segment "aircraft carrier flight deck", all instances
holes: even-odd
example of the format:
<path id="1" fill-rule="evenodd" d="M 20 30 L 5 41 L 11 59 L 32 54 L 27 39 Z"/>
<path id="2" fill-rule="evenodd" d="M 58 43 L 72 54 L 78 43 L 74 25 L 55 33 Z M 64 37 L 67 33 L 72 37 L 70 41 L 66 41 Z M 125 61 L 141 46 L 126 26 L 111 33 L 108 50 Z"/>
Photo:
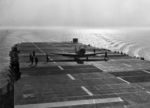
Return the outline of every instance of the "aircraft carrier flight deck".
<path id="1" fill-rule="evenodd" d="M 94 47 L 88 45 L 84 45 L 80 43 L 66 42 L 55 42 L 51 43 L 43 42 L 25 42 L 17 45 L 17 49 L 20 50 L 19 57 L 19 61 L 21 76 L 14 84 L 14 102 L 15 108 L 149 108 L 150 104 L 150 61 L 138 59 L 127 55 L 126 54 L 116 53 L 109 50 L 97 48 L 96 49 L 95 53 L 102 53 L 88 57 L 88 61 L 86 57 L 80 58 L 69 57 L 56 54 L 69 54 L 75 52 L 75 48 L 85 48 L 85 54 L 93 54 Z M 33 52 L 34 50 L 38 60 L 37 65 L 33 61 L 33 65 L 29 60 L 29 54 Z M 108 60 L 104 60 L 104 52 L 107 52 Z M 47 52 L 49 61 L 47 63 L 46 54 Z"/>

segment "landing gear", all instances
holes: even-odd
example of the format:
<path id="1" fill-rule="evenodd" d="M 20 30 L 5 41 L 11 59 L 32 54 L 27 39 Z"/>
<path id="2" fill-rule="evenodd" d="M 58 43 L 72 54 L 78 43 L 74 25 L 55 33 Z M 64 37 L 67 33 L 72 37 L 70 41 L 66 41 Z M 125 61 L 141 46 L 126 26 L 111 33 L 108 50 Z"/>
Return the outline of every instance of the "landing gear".
<path id="1" fill-rule="evenodd" d="M 87 62 L 88 61 L 88 57 L 86 57 Z"/>
<path id="2" fill-rule="evenodd" d="M 75 62 L 77 59 L 75 56 L 74 58 Z"/>

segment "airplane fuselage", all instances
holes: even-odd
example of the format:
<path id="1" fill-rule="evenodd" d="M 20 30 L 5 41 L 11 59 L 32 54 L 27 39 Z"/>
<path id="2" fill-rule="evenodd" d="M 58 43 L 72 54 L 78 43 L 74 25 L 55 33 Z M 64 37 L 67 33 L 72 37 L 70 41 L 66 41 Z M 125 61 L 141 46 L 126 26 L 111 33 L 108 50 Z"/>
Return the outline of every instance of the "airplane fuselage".
<path id="1" fill-rule="evenodd" d="M 84 57 L 85 51 L 86 53 L 85 49 L 81 48 L 81 49 L 76 52 L 76 53 L 78 56 L 79 57 Z"/>

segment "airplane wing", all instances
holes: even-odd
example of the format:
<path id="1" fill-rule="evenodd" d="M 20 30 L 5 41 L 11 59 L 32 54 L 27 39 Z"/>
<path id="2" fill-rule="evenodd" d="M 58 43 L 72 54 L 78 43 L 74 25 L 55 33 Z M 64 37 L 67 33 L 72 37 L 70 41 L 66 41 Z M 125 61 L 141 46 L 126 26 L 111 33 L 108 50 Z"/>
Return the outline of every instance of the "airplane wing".
<path id="1" fill-rule="evenodd" d="M 98 54 L 104 54 L 104 52 L 102 53 L 103 52 L 99 53 L 90 53 L 84 54 L 84 57 L 95 56 Z"/>
<path id="2" fill-rule="evenodd" d="M 73 53 L 51 53 L 51 54 L 64 56 L 71 57 L 77 57 L 77 54 Z"/>
<path id="3" fill-rule="evenodd" d="M 98 54 L 104 54 L 104 52 L 100 52 L 102 53 L 87 53 L 82 56 L 80 56 L 75 53 L 51 53 L 51 54 L 64 56 L 71 57 L 85 57 L 94 56 Z"/>

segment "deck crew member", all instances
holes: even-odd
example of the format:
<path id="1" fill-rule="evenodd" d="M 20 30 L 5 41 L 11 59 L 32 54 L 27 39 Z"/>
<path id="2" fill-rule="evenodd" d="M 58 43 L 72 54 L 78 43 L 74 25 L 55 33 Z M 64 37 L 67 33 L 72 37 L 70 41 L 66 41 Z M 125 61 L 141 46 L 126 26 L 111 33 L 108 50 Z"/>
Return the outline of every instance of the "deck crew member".
<path id="1" fill-rule="evenodd" d="M 107 53 L 108 52 L 105 52 L 104 59 L 106 61 L 109 59 Z"/>
<path id="2" fill-rule="evenodd" d="M 48 63 L 49 61 L 49 57 L 47 52 L 46 54 L 46 59 Z"/>
<path id="3" fill-rule="evenodd" d="M 37 65 L 38 61 L 38 59 L 36 55 L 35 57 L 35 67 Z"/>
<path id="4" fill-rule="evenodd" d="M 33 57 L 35 57 L 35 51 L 33 51 Z"/>
<path id="5" fill-rule="evenodd" d="M 8 97 L 10 94 L 10 90 L 13 89 L 13 86 L 9 80 L 7 78 L 8 84 L 7 85 L 7 89 Z"/>
<path id="6" fill-rule="evenodd" d="M 93 50 L 94 54 L 96 51 L 95 47 Z"/>

